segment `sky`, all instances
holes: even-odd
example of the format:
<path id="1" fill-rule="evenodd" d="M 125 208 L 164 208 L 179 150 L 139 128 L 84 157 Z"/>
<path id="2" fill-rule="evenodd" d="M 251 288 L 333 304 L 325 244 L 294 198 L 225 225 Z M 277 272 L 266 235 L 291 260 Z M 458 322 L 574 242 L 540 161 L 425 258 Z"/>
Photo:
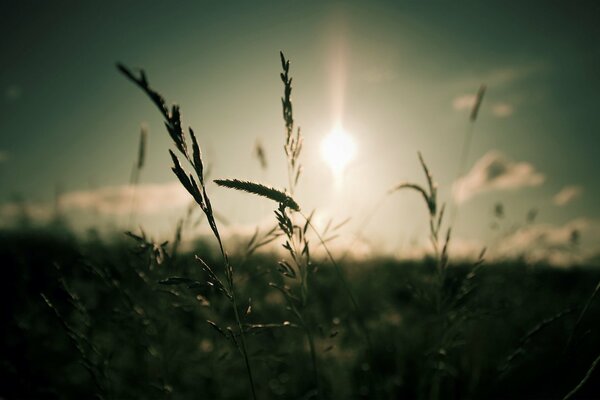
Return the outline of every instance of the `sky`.
<path id="1" fill-rule="evenodd" d="M 418 194 L 406 191 L 386 196 L 388 190 L 402 181 L 425 183 L 416 152 L 421 151 L 439 187 L 440 199 L 458 210 L 453 223 L 456 248 L 468 251 L 484 246 L 515 251 L 520 246 L 542 257 L 566 244 L 573 230 L 580 232 L 582 248 L 577 253 L 592 257 L 600 253 L 600 188 L 597 182 L 600 117 L 596 109 L 600 90 L 599 6 L 594 2 L 531 1 L 526 3 L 499 1 L 427 2 L 399 1 L 308 1 L 50 2 L 4 0 L 0 8 L 0 216 L 6 225 L 17 213 L 16 199 L 25 204 L 34 218 L 48 218 L 58 193 L 60 207 L 77 229 L 96 225 L 124 229 L 138 223 L 158 238 L 170 235 L 190 200 L 171 174 L 168 149 L 172 147 L 159 114 L 143 93 L 116 70 L 115 62 L 145 69 L 151 84 L 170 102 L 181 104 L 184 123 L 195 128 L 213 178 L 241 178 L 284 188 L 288 178 L 283 150 L 284 128 L 281 112 L 280 49 L 292 63 L 294 117 L 304 136 L 303 177 L 295 195 L 304 210 L 317 209 L 318 224 L 351 218 L 342 235 L 349 238 L 361 233 L 360 242 L 368 251 L 409 257 L 427 244 L 427 211 Z M 208 190 L 217 211 L 228 219 L 228 231 L 244 233 L 273 222 L 272 203 L 211 185 Z M 322 140 L 340 124 L 357 148 L 342 177 L 337 179 L 320 151 Z M 136 214 L 132 221 L 130 176 L 142 123 L 149 130 L 147 155 L 136 196 Z M 468 121 L 474 98 L 481 84 L 487 87 L 476 122 Z M 473 134 L 465 170 L 459 175 L 461 150 L 469 128 Z M 254 153 L 257 140 L 263 145 L 269 168 L 263 170 Z M 536 219 L 523 229 L 531 209 L 537 210 Z M 503 218 L 493 216 L 497 203 L 502 203 Z"/>

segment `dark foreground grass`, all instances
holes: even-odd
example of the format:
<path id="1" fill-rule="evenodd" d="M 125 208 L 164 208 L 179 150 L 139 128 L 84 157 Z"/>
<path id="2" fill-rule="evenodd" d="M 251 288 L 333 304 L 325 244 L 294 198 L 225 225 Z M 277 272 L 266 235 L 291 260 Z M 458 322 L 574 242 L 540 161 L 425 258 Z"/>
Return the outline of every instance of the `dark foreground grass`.
<path id="1" fill-rule="evenodd" d="M 227 327 L 236 323 L 228 301 L 205 283 L 206 277 L 192 254 L 180 254 L 174 259 L 156 248 L 140 246 L 139 242 L 119 233 L 112 239 L 77 238 L 66 231 L 16 230 L 0 232 L 0 257 L 2 269 L 0 396 L 4 398 L 250 398 L 244 365 Z M 372 339 L 372 355 L 368 355 L 352 308 L 333 268 L 325 261 L 316 264 L 310 308 L 319 333 L 315 339 L 320 366 L 319 379 L 323 398 L 429 398 L 432 376 L 439 380 L 439 397 L 446 399 L 471 398 L 562 398 L 580 382 L 600 352 L 600 299 L 593 300 L 580 321 L 576 323 L 600 276 L 600 271 L 582 267 L 562 269 L 516 263 L 484 266 L 478 273 L 471 296 L 455 296 L 470 269 L 459 265 L 449 266 L 445 292 L 461 302 L 441 311 L 432 306 L 437 293 L 430 290 L 435 274 L 435 261 L 401 263 L 384 258 L 362 262 L 345 262 L 342 266 L 359 304 Z M 249 351 L 258 398 L 308 398 L 315 394 L 309 350 L 298 327 L 289 322 L 283 296 L 268 282 L 282 283 L 275 255 L 257 255 L 245 260 L 231 256 L 238 267 L 236 278 Z M 599 370 L 594 372 L 574 398 L 600 397 Z M 218 263 L 219 255 L 200 242 L 194 251 L 209 264 Z"/>

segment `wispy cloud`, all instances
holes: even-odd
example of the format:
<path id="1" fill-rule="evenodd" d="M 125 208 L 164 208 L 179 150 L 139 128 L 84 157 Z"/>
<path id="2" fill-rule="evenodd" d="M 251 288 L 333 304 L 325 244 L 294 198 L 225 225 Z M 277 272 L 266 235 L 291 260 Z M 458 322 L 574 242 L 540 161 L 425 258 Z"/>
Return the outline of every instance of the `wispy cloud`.
<path id="1" fill-rule="evenodd" d="M 505 118 L 511 116 L 514 112 L 514 108 L 511 104 L 503 102 L 497 102 L 499 103 L 494 103 L 491 108 L 492 112 L 493 115 L 500 118 Z"/>
<path id="2" fill-rule="evenodd" d="M 58 200 L 58 207 L 61 213 L 68 215 L 73 212 L 91 212 L 96 214 L 120 216 L 130 214 L 133 204 L 138 215 L 153 215 L 182 208 L 190 204 L 191 197 L 177 181 L 163 184 L 147 184 L 139 185 L 135 191 L 135 202 L 133 201 L 134 189 L 131 185 L 110 186 L 89 190 L 73 191 L 62 194 Z M 45 202 L 19 201 L 8 202 L 0 205 L 0 218 L 5 225 L 13 223 L 24 216 L 36 222 L 44 223 L 51 219 L 56 210 L 57 204 Z"/>
<path id="3" fill-rule="evenodd" d="M 470 94 L 463 94 L 455 97 L 452 102 L 452 106 L 454 110 L 459 112 L 464 111 L 471 111 L 476 101 L 477 95 L 474 93 Z M 514 106 L 506 102 L 495 102 L 491 106 L 492 115 L 499 118 L 505 118 L 511 116 L 514 112 Z"/>
<path id="4" fill-rule="evenodd" d="M 47 222 L 51 218 L 53 211 L 52 207 L 44 204 L 22 201 L 15 201 L 10 203 L 0 204 L 0 227 L 9 226 L 21 219 L 26 219 L 38 222 Z"/>
<path id="5" fill-rule="evenodd" d="M 455 198 L 460 204 L 480 193 L 495 190 L 513 190 L 524 187 L 530 187 L 542 185 L 545 179 L 544 175 L 539 172 L 530 164 L 526 162 L 514 162 L 498 151 L 493 150 L 485 154 L 474 166 L 467 174 L 456 182 L 453 189 Z"/>
<path id="6" fill-rule="evenodd" d="M 455 111 L 470 111 L 475 103 L 476 97 L 475 89 L 481 84 L 485 84 L 494 93 L 498 93 L 496 89 L 501 88 L 505 89 L 522 81 L 532 74 L 545 70 L 547 66 L 541 63 L 531 63 L 529 64 L 511 66 L 493 69 L 476 75 L 473 75 L 459 79 L 452 84 L 452 89 L 454 93 L 459 93 L 452 100 L 452 106 Z M 515 110 L 514 102 L 509 102 L 504 99 L 500 99 L 494 98 L 495 102 L 490 102 L 491 115 L 498 118 L 505 118 L 514 114 Z M 470 91 L 472 87 L 473 92 L 465 92 L 465 88 Z"/>
<path id="7" fill-rule="evenodd" d="M 583 192 L 583 188 L 580 186 L 570 185 L 572 186 L 566 186 L 561 189 L 553 198 L 553 203 L 558 206 L 564 206 L 570 203 L 575 200 L 581 196 Z"/>
<path id="8" fill-rule="evenodd" d="M 583 218 L 579 218 L 559 226 L 544 224 L 540 224 L 521 229 L 503 240 L 496 251 L 498 257 L 513 258 L 523 258 L 530 262 L 547 262 L 554 265 L 563 266 L 571 266 L 577 263 L 585 262 L 600 252 L 600 221 Z"/>
<path id="9" fill-rule="evenodd" d="M 455 97 L 452 102 L 453 109 L 457 111 L 471 110 L 475 104 L 476 100 L 476 94 L 465 94 Z"/>
<path id="10" fill-rule="evenodd" d="M 138 214 L 152 214 L 185 206 L 190 202 L 190 196 L 177 181 L 163 184 L 147 184 L 139 185 L 136 190 L 130 185 L 104 187 L 92 190 L 70 192 L 63 194 L 60 198 L 61 207 L 67 210 L 78 209 L 92 211 L 104 214 L 124 215 L 131 211 L 134 193 L 135 191 L 135 209 Z"/>

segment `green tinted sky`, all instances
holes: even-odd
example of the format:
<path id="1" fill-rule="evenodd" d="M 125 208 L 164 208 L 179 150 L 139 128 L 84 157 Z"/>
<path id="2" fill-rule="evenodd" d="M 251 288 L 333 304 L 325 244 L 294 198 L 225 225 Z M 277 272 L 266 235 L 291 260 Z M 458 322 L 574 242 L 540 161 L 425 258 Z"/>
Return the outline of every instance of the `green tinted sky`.
<path id="1" fill-rule="evenodd" d="M 402 180 L 422 180 L 415 152 L 421 149 L 440 185 L 442 197 L 449 198 L 467 125 L 468 110 L 457 110 L 461 96 L 475 93 L 480 83 L 489 85 L 476 129 L 468 168 L 492 149 L 512 160 L 529 163 L 544 179 L 542 184 L 510 190 L 494 190 L 474 196 L 461 209 L 458 230 L 465 238 L 494 237 L 489 228 L 492 206 L 500 200 L 514 222 L 521 221 L 529 208 L 538 207 L 540 222 L 560 226 L 582 217 L 593 226 L 600 217 L 597 177 L 600 118 L 597 111 L 600 88 L 599 7 L 593 2 L 525 2 L 486 1 L 442 2 L 324 1 L 66 2 L 3 1 L 0 12 L 0 88 L 2 92 L 0 118 L 0 200 L 7 202 L 17 193 L 34 202 L 49 202 L 58 183 L 68 192 L 126 184 L 135 154 L 140 122 L 147 122 L 150 132 L 148 163 L 142 175 L 142 183 L 172 182 L 168 156 L 169 141 L 157 112 L 141 93 L 115 71 L 115 61 L 146 68 L 150 81 L 168 100 L 181 103 L 185 122 L 196 129 L 215 177 L 236 177 L 265 181 L 276 186 L 285 185 L 278 51 L 283 49 L 293 64 L 295 117 L 305 136 L 304 164 L 307 172 L 298 197 L 305 206 L 361 220 L 389 187 Z M 359 144 L 359 152 L 347 174 L 345 187 L 340 194 L 331 189 L 331 175 L 319 155 L 319 142 L 333 125 L 333 59 L 340 53 L 345 67 L 343 125 Z M 408 193 L 389 198 L 371 221 L 368 232 L 394 250 L 426 233 L 426 212 L 416 196 Z M 269 203 L 213 187 L 214 203 L 237 224 L 251 224 L 269 217 Z M 563 206 L 554 205 L 553 198 L 562 188 L 574 185 L 581 189 L 582 196 Z M 271 168 L 263 173 L 251 153 L 257 137 L 264 143 Z"/>

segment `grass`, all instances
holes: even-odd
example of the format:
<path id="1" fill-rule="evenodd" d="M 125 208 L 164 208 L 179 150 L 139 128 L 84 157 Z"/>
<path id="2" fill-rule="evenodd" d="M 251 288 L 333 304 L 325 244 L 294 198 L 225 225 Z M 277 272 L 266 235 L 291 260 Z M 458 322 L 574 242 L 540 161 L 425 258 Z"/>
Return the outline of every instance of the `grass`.
<path id="1" fill-rule="evenodd" d="M 142 171 L 145 163 L 148 132 L 148 130 L 143 124 L 140 131 L 137 159 L 135 163 L 132 167 L 130 179 L 130 184 L 133 188 L 133 193 L 131 202 L 130 221 L 129 225 L 133 225 L 132 224 L 135 218 L 136 198 L 136 190 L 139 183 Z"/>
<path id="2" fill-rule="evenodd" d="M 223 237 L 205 183 L 207 175 L 201 148 L 192 129 L 184 130 L 179 105 L 168 106 L 163 96 L 151 87 L 144 71 L 135 72 L 120 63 L 117 68 L 146 94 L 162 115 L 174 148 L 170 151 L 173 172 L 195 203 L 178 224 L 173 242 L 156 242 L 143 231 L 120 233 L 111 238 L 77 237 L 67 229 L 18 228 L 0 231 L 0 257 L 6 282 L 2 294 L 2 350 L 0 396 L 10 398 L 264 398 L 407 398 L 428 399 L 597 397 L 600 393 L 597 375 L 600 305 L 597 298 L 600 271 L 583 267 L 564 270 L 518 262 L 484 265 L 484 253 L 470 266 L 450 260 L 451 227 L 444 219 L 444 205 L 439 201 L 435 180 L 422 155 L 418 155 L 427 183 L 400 183 L 382 198 L 412 190 L 422 197 L 429 213 L 432 255 L 420 261 L 404 262 L 379 257 L 363 261 L 335 258 L 326 244 L 341 224 L 330 224 L 320 233 L 312 223 L 313 213 L 306 213 L 294 198 L 302 172 L 302 135 L 293 117 L 290 63 L 281 52 L 282 110 L 284 126 L 283 146 L 288 178 L 287 187 L 281 190 L 270 185 L 236 179 L 215 179 L 219 187 L 246 192 L 274 202 L 274 228 L 262 233 L 256 230 L 246 246 L 229 247 Z M 198 241 L 191 252 L 180 251 L 181 236 L 195 209 L 200 210 L 213 237 Z M 137 185 L 144 162 L 146 136 L 143 132 L 131 183 Z M 284 253 L 257 251 L 275 243 L 283 245 Z M 473 125 L 483 96 L 482 89 L 470 118 Z M 324 248 L 324 257 L 315 256 L 317 247 Z"/>
<path id="3" fill-rule="evenodd" d="M 208 285 L 204 274 L 191 253 L 181 253 L 172 264 L 152 265 L 146 253 L 138 252 L 138 242 L 122 234 L 110 240 L 84 239 L 42 231 L 1 231 L 0 250 L 6 282 L 2 294 L 2 393 L 5 398 L 75 397 L 130 398 L 196 398 L 199 392 L 208 398 L 250 398 L 244 363 L 234 345 L 205 320 L 214 321 L 227 334 L 227 322 L 235 324 L 230 303 L 217 287 Z M 312 287 L 307 306 L 316 325 L 315 340 L 323 398 L 374 398 L 369 373 L 377 376 L 379 398 L 429 398 L 434 366 L 443 361 L 438 392 L 445 398 L 562 398 L 580 383 L 600 351 L 597 339 L 600 303 L 593 301 L 579 322 L 576 335 L 568 351 L 562 351 L 600 276 L 598 271 L 586 268 L 560 270 L 540 265 L 533 267 L 520 264 L 486 265 L 477 275 L 478 288 L 460 306 L 472 313 L 457 326 L 449 326 L 446 335 L 453 340 L 442 359 L 438 351 L 445 318 L 459 319 L 459 313 L 440 314 L 433 308 L 435 260 L 402 263 L 384 258 L 359 262 L 347 261 L 341 265 L 369 326 L 373 344 L 373 363 L 364 351 L 364 341 L 335 272 L 325 260 L 314 259 L 318 284 Z M 275 254 L 254 254 L 236 274 L 239 299 L 252 297 L 250 314 L 246 301 L 240 309 L 259 398 L 299 398 L 315 392 L 310 357 L 303 332 L 284 305 L 285 299 L 267 283 L 283 281 Z M 101 390 L 86 367 L 87 363 L 61 322 L 38 294 L 43 292 L 71 329 L 83 335 L 97 350 L 83 346 L 101 378 Z M 472 266 L 453 264 L 448 269 L 445 292 L 456 293 Z M 221 255 L 210 243 L 200 241 L 194 250 L 210 265 L 218 264 Z M 600 389 L 593 372 L 577 395 L 594 398 Z M 76 307 L 59 281 L 64 280 L 82 305 Z M 500 372 L 509 356 L 522 347 L 504 374 Z M 233 252 L 230 256 L 235 263 L 246 255 Z M 567 309 L 571 312 L 537 327 Z M 167 281 L 175 276 L 186 277 L 178 282 Z"/>
<path id="4" fill-rule="evenodd" d="M 271 287 L 278 290 L 285 298 L 287 307 L 297 324 L 304 332 L 309 350 L 312 366 L 314 385 L 314 395 L 318 398 L 323 397 L 315 341 L 315 332 L 317 324 L 309 319 L 308 299 L 309 291 L 309 280 L 315 280 L 313 276 L 315 270 L 311 260 L 311 249 L 307 236 L 309 226 L 313 229 L 334 265 L 342 283 L 347 290 L 353 305 L 357 308 L 354 298 L 325 242 L 311 223 L 313 213 L 308 217 L 301 213 L 300 207 L 295 200 L 283 192 L 261 184 L 233 179 L 227 180 L 214 180 L 219 186 L 238 190 L 265 197 L 279 204 L 275 212 L 277 224 L 285 239 L 283 245 L 284 249 L 288 252 L 289 258 L 278 262 L 280 272 L 284 281 L 283 285 L 273 282 L 268 282 Z M 293 194 L 298 183 L 302 169 L 300 158 L 302 147 L 302 138 L 299 126 L 294 134 L 294 123 L 291 97 L 292 87 L 292 79 L 289 74 L 290 70 L 290 63 L 280 51 L 281 66 L 283 71 L 280 76 L 284 86 L 284 95 L 282 99 L 282 108 L 286 134 L 283 148 L 286 158 L 289 184 L 288 189 Z M 304 218 L 304 226 L 300 225 L 295 222 L 294 211 Z"/>
<path id="5" fill-rule="evenodd" d="M 219 288 L 229 301 L 234 314 L 237 327 L 237 333 L 227 326 L 226 334 L 215 322 L 209 321 L 207 322 L 219 331 L 224 333 L 224 337 L 232 341 L 238 348 L 243 356 L 253 398 L 256 399 L 256 390 L 249 358 L 244 329 L 241 322 L 235 285 L 234 274 L 234 269 L 225 250 L 204 182 L 204 164 L 199 145 L 191 126 L 188 131 L 192 146 L 190 154 L 187 140 L 183 130 L 179 106 L 175 105 L 169 108 L 161 95 L 150 87 L 144 71 L 141 71 L 138 78 L 130 69 L 119 63 L 117 68 L 128 78 L 141 88 L 155 104 L 163 116 L 167 130 L 178 152 L 188 161 L 194 172 L 189 174 L 182 167 L 177 156 L 173 151 L 169 150 L 173 163 L 172 170 L 184 187 L 194 199 L 205 215 L 219 247 L 223 262 L 223 268 L 226 281 L 225 285 L 214 271 L 199 257 L 202 267 L 207 274 L 209 283 Z"/>

